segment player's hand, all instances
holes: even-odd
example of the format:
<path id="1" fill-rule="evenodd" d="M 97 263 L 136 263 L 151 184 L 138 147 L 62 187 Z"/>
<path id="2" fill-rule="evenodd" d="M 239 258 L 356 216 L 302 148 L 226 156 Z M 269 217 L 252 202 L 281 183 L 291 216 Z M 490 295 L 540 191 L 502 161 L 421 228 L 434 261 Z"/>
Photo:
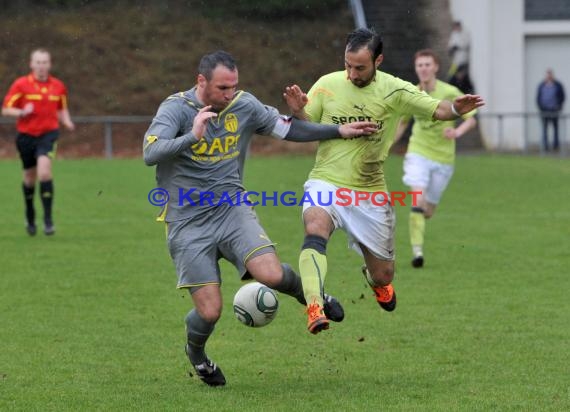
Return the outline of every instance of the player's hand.
<path id="1" fill-rule="evenodd" d="M 285 88 L 285 93 L 284 91 L 283 96 L 287 104 L 294 115 L 297 114 L 302 113 L 305 106 L 308 102 L 308 97 L 301 89 L 298 85 L 293 85 Z"/>
<path id="2" fill-rule="evenodd" d="M 34 109 L 34 104 L 30 102 L 24 106 L 20 115 L 20 117 L 25 117 L 33 113 Z"/>
<path id="3" fill-rule="evenodd" d="M 199 111 L 195 118 L 194 117 L 192 132 L 198 139 L 202 139 L 205 133 L 208 121 L 213 117 L 217 117 L 217 113 L 210 111 L 212 106 L 208 105 L 199 110 Z"/>
<path id="4" fill-rule="evenodd" d="M 465 94 L 467 95 L 460 96 L 454 99 L 453 104 L 457 112 L 461 115 L 468 113 L 475 109 L 484 105 L 485 103 L 483 99 L 480 95 L 475 95 Z"/>
<path id="5" fill-rule="evenodd" d="M 378 128 L 377 124 L 373 122 L 353 122 L 339 126 L 339 132 L 343 138 L 352 138 L 356 137 L 367 136 L 377 132 Z"/>
<path id="6" fill-rule="evenodd" d="M 457 138 L 458 136 L 455 128 L 449 127 L 444 129 L 443 134 L 446 139 L 453 140 Z"/>
<path id="7" fill-rule="evenodd" d="M 68 130 L 70 131 L 74 131 L 75 129 L 75 125 L 71 120 L 69 121 L 63 122 L 64 127 Z"/>

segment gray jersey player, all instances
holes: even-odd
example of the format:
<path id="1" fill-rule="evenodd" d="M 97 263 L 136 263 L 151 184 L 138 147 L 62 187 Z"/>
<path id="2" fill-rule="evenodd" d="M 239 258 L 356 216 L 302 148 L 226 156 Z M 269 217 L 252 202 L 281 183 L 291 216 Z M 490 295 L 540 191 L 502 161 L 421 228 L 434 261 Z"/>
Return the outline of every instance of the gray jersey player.
<path id="1" fill-rule="evenodd" d="M 244 189 L 242 182 L 243 163 L 250 140 L 254 134 L 270 135 L 277 138 L 295 141 L 309 141 L 343 137 L 356 137 L 373 133 L 377 125 L 366 121 L 339 126 L 309 123 L 280 115 L 276 109 L 262 104 L 252 94 L 237 90 L 238 72 L 234 59 L 227 52 L 219 51 L 204 56 L 200 63 L 196 86 L 190 90 L 170 96 L 161 105 L 144 138 L 144 160 L 147 165 L 156 165 L 156 177 L 158 186 L 168 191 L 171 197 L 160 216 L 167 222 L 168 247 L 178 275 L 178 288 L 188 288 L 195 306 L 186 317 L 187 342 L 186 352 L 199 378 L 211 386 L 225 385 L 225 378 L 218 366 L 207 357 L 204 348 L 222 311 L 221 280 L 218 260 L 222 257 L 233 263 L 243 279 L 251 277 L 272 288 L 296 298 L 300 303 L 305 304 L 300 277 L 288 265 L 279 263 L 272 243 L 247 202 L 240 202 L 239 198 Z M 325 309 L 332 320 L 340 321 L 345 314 L 337 300 L 327 295 Z"/>

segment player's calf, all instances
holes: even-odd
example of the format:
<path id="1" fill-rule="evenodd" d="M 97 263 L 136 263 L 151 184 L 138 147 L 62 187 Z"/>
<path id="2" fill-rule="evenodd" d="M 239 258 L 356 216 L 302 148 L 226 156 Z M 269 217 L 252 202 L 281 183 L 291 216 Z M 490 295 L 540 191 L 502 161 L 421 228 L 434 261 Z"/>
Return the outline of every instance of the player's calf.
<path id="1" fill-rule="evenodd" d="M 203 382 L 210 386 L 220 386 L 226 383 L 225 378 L 220 368 L 208 358 L 205 352 L 205 346 L 208 339 L 214 330 L 215 322 L 209 322 L 200 315 L 196 309 L 192 309 L 188 314 L 185 319 L 187 335 L 187 343 L 185 347 L 185 352 L 197 375 Z"/>

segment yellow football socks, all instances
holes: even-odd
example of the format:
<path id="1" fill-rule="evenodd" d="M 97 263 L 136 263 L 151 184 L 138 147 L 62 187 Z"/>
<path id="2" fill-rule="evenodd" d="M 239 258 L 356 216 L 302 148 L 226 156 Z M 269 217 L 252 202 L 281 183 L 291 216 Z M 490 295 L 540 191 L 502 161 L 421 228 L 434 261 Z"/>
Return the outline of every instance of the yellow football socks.
<path id="1" fill-rule="evenodd" d="M 323 304 L 323 299 L 322 297 L 324 284 L 327 268 L 327 259 L 325 254 L 320 253 L 316 250 L 311 248 L 302 249 L 299 259 L 299 264 L 300 274 L 302 281 L 304 294 L 307 304 L 316 303 L 322 306 Z"/>
<path id="2" fill-rule="evenodd" d="M 425 218 L 422 212 L 415 211 L 411 210 L 409 217 L 409 225 L 410 241 L 412 246 L 423 246 L 424 241 L 425 225 Z"/>

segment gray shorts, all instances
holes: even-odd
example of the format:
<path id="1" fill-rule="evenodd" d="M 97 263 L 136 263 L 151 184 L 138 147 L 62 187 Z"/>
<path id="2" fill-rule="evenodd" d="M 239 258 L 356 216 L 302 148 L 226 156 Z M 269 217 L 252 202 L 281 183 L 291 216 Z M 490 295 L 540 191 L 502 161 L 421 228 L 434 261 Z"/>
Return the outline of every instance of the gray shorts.
<path id="1" fill-rule="evenodd" d="M 241 278 L 246 279 L 250 277 L 244 264 L 251 258 L 266 253 L 274 253 L 274 245 L 261 226 L 254 211 L 248 205 L 225 208 L 212 214 L 205 219 L 196 220 L 190 219 L 168 223 L 167 230 L 167 236 L 169 251 L 175 265 L 178 277 L 177 288 L 192 288 L 212 284 L 221 284 L 220 268 L 218 262 L 220 258 L 224 258 L 233 264 L 237 269 Z"/>

